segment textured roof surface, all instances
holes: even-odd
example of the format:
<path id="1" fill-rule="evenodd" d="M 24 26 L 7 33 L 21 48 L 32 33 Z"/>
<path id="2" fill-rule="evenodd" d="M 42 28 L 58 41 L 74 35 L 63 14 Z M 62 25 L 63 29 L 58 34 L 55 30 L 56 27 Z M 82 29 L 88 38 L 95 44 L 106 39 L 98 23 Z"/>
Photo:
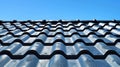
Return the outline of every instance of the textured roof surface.
<path id="1" fill-rule="evenodd" d="M 0 67 L 26 67 L 120 67 L 120 21 L 1 21 L 0 24 Z"/>

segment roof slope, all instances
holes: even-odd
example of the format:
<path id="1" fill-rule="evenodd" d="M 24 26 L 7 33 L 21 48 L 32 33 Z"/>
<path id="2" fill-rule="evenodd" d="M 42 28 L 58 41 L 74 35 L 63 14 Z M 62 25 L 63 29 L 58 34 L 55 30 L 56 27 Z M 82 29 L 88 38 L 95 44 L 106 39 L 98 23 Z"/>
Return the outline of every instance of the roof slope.
<path id="1" fill-rule="evenodd" d="M 23 67 L 21 66 L 28 67 L 120 67 L 120 21 L 98 21 L 94 20 L 96 21 L 1 21 L 0 26 L 0 67 L 4 66 L 9 67 Z"/>

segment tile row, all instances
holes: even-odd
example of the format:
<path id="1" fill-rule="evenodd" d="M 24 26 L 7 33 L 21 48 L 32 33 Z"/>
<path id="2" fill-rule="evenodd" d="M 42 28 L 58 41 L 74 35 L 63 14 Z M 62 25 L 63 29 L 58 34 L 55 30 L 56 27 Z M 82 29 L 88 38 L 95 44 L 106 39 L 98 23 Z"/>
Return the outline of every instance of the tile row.
<path id="1" fill-rule="evenodd" d="M 82 37 L 77 34 L 75 34 L 69 37 L 66 37 L 61 34 L 57 34 L 57 35 L 53 37 L 49 37 L 44 34 L 40 34 L 39 36 L 35 37 L 30 37 L 29 35 L 25 34 L 21 36 L 17 37 L 12 36 L 14 35 L 8 34 L 7 35 L 0 37 L 0 40 L 1 44 L 4 44 L 2 45 L 6 44 L 10 44 L 14 42 L 20 42 L 28 44 L 33 44 L 35 42 L 41 42 L 45 44 L 52 44 L 56 42 L 62 42 L 66 44 L 66 43 L 69 44 L 73 44 L 77 42 L 83 42 L 87 44 L 95 44 L 97 42 L 102 42 L 107 43 L 111 44 L 109 43 L 115 44 L 115 43 L 120 41 L 120 37 L 115 36 L 110 34 L 108 34 L 104 37 L 99 37 L 93 34 L 92 34 L 87 37 Z"/>
<path id="2" fill-rule="evenodd" d="M 112 29 L 120 29 L 120 24 L 116 23 L 112 22 L 114 23 L 101 23 L 94 25 L 94 23 L 80 23 L 76 24 L 77 26 L 71 24 L 75 24 L 73 23 L 69 24 L 71 25 L 63 26 L 66 24 L 54 25 L 49 24 L 45 24 L 37 23 L 39 24 L 33 23 L 23 23 L 25 24 L 19 23 L 13 23 L 15 24 L 11 23 L 4 23 L 0 24 L 0 29 L 6 29 L 12 31 L 13 30 L 20 29 L 24 31 L 26 31 L 30 29 L 32 29 L 40 31 L 44 29 L 55 30 L 59 29 L 68 30 L 73 29 L 80 30 L 89 29 L 94 31 L 95 29 L 95 31 L 99 29 L 111 30 Z"/>
<path id="3" fill-rule="evenodd" d="M 87 46 L 83 43 L 82 42 L 78 42 L 71 46 L 67 46 L 60 42 L 57 42 L 55 43 L 51 46 L 46 46 L 39 42 L 35 42 L 33 45 L 29 46 L 23 46 L 21 43 L 17 42 L 16 42 L 14 43 L 9 46 L 4 46 L 0 45 L 0 53 L 1 55 L 5 54 L 9 54 L 13 56 L 15 55 L 15 57 L 18 56 L 24 57 L 25 56 L 28 54 L 33 54 L 37 55 L 42 58 L 42 57 L 47 56 L 49 57 L 47 58 L 49 58 L 54 55 L 57 54 L 61 54 L 69 58 L 69 57 L 75 55 L 73 56 L 77 56 L 75 58 L 82 54 L 89 54 L 95 56 L 97 58 L 96 56 L 100 57 L 99 56 L 103 57 L 102 56 L 104 57 L 109 54 L 116 54 L 120 56 L 120 43 L 119 41 L 116 45 L 112 46 L 109 46 L 101 42 L 96 43 L 94 46 Z M 74 60 L 74 57 L 73 58 Z"/>
<path id="4" fill-rule="evenodd" d="M 105 59 L 95 59 L 90 56 L 91 55 L 84 54 L 82 55 L 78 58 L 73 60 L 69 59 L 67 59 L 63 56 L 58 54 L 56 55 L 55 55 L 50 59 L 44 59 L 44 60 L 42 59 L 38 59 L 36 56 L 32 55 L 28 55 L 22 59 L 11 59 L 9 56 L 5 55 L 1 55 L 0 58 L 0 66 L 9 67 L 9 66 L 16 67 L 119 67 L 120 65 L 120 57 L 117 56 L 113 54 L 112 55 L 108 55 Z"/>
<path id="5" fill-rule="evenodd" d="M 28 26 L 39 25 L 48 25 L 55 26 L 59 25 L 66 26 L 72 25 L 79 26 L 83 24 L 88 26 L 99 25 L 103 25 L 101 26 L 108 24 L 106 25 L 115 26 L 117 24 L 119 24 L 119 20 L 118 22 L 110 21 L 112 22 L 97 22 L 97 23 L 93 21 L 94 22 L 91 21 L 90 23 L 89 21 L 83 22 L 68 22 L 70 21 L 66 22 L 61 23 L 63 22 L 54 22 L 56 23 L 50 22 L 38 22 L 40 21 L 34 22 L 25 22 L 27 21 L 23 22 L 19 22 L 21 21 L 15 22 L 10 22 L 12 23 L 8 22 L 4 21 L 6 22 L 2 22 L 3 25 L 12 25 L 10 24 L 19 25 L 23 25 L 23 24 Z"/>
<path id="6" fill-rule="evenodd" d="M 117 29 L 112 29 L 111 31 L 103 30 L 105 29 L 100 29 L 96 31 L 93 31 L 89 29 L 85 29 L 84 31 L 78 31 L 74 29 L 72 29 L 68 31 L 63 31 L 62 29 L 58 29 L 54 31 L 51 31 L 47 29 L 45 29 L 41 31 L 35 31 L 34 29 L 30 29 L 26 31 L 22 31 L 19 29 L 17 29 L 13 31 L 9 31 L 6 29 L 1 29 L 0 32 L 0 36 L 3 36 L 7 34 L 12 34 L 14 36 L 20 36 L 24 34 L 29 34 L 31 36 L 37 36 L 41 34 L 46 34 L 48 36 L 54 36 L 58 34 L 61 34 L 65 36 L 72 36 L 73 34 L 77 34 L 81 36 L 89 36 L 90 34 L 94 34 L 98 36 L 105 36 L 107 34 L 111 34 L 116 36 L 120 36 L 120 28 L 119 30 Z"/>

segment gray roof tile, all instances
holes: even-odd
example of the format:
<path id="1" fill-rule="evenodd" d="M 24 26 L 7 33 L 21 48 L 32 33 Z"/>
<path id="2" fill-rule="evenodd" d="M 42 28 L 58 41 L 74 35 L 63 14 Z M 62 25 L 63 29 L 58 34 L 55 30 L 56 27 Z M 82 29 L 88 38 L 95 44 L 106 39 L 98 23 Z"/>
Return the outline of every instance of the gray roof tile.
<path id="1" fill-rule="evenodd" d="M 0 67 L 26 67 L 119 67 L 120 65 L 120 35 L 119 33 L 120 29 L 120 25 L 119 20 L 115 21 L 68 21 L 64 21 L 60 20 L 60 21 L 14 21 L 1 21 L 0 26 Z"/>

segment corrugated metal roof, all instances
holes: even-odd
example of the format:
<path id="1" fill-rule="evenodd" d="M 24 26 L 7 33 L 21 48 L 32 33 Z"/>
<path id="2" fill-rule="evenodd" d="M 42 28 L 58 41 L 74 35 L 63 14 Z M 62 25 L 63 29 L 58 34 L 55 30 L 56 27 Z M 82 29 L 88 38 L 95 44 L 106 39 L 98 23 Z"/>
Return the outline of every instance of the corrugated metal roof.
<path id="1" fill-rule="evenodd" d="M 1 21 L 0 26 L 0 67 L 120 67 L 120 21 L 95 21 L 97 20 L 91 21 L 47 21 L 43 20 L 45 21 Z"/>

